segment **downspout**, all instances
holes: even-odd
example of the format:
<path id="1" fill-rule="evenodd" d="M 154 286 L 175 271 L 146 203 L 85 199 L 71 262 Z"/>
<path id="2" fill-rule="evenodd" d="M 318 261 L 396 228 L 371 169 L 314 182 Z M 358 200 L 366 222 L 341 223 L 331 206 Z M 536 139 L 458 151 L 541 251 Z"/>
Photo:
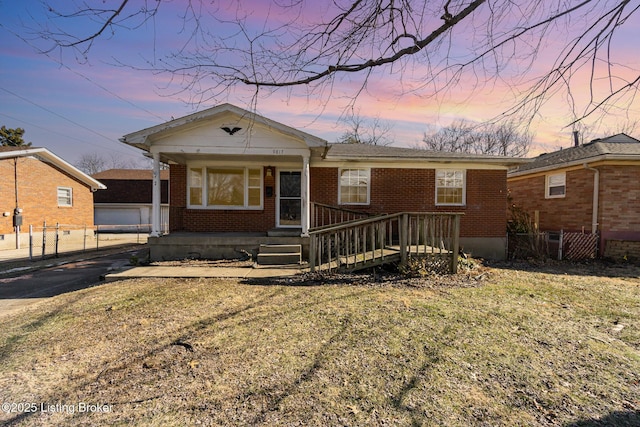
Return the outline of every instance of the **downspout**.
<path id="1" fill-rule="evenodd" d="M 14 220 L 15 242 L 15 249 L 21 249 L 20 234 L 20 227 L 17 216 L 21 213 L 19 206 L 19 202 L 18 191 L 19 187 L 18 182 L 18 157 L 14 157 L 14 185 L 15 199 Z"/>
<path id="2" fill-rule="evenodd" d="M 598 220 L 599 198 L 599 170 L 588 166 L 588 164 L 584 162 L 584 168 L 594 172 L 593 195 L 592 220 L 592 234 L 595 234 L 598 230 Z"/>

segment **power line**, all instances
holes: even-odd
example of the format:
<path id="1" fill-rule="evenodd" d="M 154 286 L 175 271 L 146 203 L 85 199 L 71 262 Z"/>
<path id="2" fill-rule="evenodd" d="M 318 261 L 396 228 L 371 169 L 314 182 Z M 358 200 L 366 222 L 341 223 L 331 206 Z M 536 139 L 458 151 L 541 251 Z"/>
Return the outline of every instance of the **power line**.
<path id="1" fill-rule="evenodd" d="M 56 134 L 65 138 L 75 140 L 84 144 L 94 145 L 95 146 L 104 149 L 106 147 L 93 143 L 89 141 L 80 139 L 70 135 L 61 133 L 41 126 L 0 112 L 0 115 L 8 118 L 28 125 L 42 130 L 47 132 Z M 133 153 L 129 153 L 115 149 L 111 150 L 127 155 L 131 155 Z M 126 145 L 121 146 L 134 150 L 139 153 L 141 153 L 133 147 Z"/>
<path id="2" fill-rule="evenodd" d="M 162 121 L 166 123 L 167 119 L 160 116 L 155 113 L 144 108 L 124 98 L 108 89 L 87 76 L 79 72 L 72 69 L 68 66 L 62 63 L 61 61 L 54 58 L 46 52 L 42 52 L 45 56 L 60 66 L 90 82 L 111 95 L 128 104 Z M 30 47 L 35 48 L 28 40 L 18 33 L 7 27 L 0 22 L 0 27 L 5 28 L 8 32 L 12 34 Z"/>
<path id="3" fill-rule="evenodd" d="M 37 103 L 28 99 L 9 90 L 0 86 L 0 89 L 16 97 L 37 107 L 64 120 L 69 122 L 92 133 L 101 137 L 109 141 L 110 142 L 114 142 L 112 138 L 106 136 L 92 129 L 70 119 L 60 114 Z"/>
<path id="4" fill-rule="evenodd" d="M 66 65 L 54 59 L 47 55 L 47 57 L 58 64 L 62 67 L 84 79 L 113 96 L 126 103 L 134 107 L 143 111 L 156 118 L 164 122 L 168 121 L 166 119 L 124 98 L 108 89 L 87 76 L 72 69 Z"/>

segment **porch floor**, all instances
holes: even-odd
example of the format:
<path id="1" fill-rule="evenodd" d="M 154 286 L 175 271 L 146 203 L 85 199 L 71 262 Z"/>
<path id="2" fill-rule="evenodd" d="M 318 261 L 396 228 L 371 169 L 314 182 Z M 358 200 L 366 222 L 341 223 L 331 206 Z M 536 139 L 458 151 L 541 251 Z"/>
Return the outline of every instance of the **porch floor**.
<path id="1" fill-rule="evenodd" d="M 300 237 L 300 231 L 291 230 L 289 235 L 277 236 L 269 235 L 265 232 L 175 232 L 159 237 L 149 237 L 148 241 L 151 261 L 176 260 L 191 258 L 196 259 L 230 259 L 243 258 L 249 256 L 253 259 L 257 259 L 257 253 L 260 245 L 302 245 L 303 253 L 303 259 L 308 259 L 309 237 Z"/>

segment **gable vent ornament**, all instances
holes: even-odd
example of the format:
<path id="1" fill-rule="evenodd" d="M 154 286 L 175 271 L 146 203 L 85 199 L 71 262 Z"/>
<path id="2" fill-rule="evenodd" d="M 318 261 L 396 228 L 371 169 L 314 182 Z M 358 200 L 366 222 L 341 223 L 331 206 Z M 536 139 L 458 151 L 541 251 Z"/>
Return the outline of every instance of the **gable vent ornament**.
<path id="1" fill-rule="evenodd" d="M 229 134 L 229 135 L 233 135 L 237 132 L 243 128 L 239 127 L 236 127 L 224 126 L 220 128 Z"/>

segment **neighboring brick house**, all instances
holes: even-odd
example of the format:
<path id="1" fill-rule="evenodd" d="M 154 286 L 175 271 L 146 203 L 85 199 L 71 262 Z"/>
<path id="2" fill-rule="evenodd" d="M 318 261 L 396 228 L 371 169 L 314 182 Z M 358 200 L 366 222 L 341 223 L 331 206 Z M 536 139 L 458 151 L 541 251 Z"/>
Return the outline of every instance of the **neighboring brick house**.
<path id="1" fill-rule="evenodd" d="M 44 148 L 30 147 L 2 147 L 0 149 L 0 216 L 0 248 L 8 248 L 15 247 L 14 210 L 20 208 L 22 220 L 21 233 L 27 233 L 29 225 L 41 226 L 45 220 L 48 224 L 68 224 L 93 226 L 93 192 L 106 187 L 102 184 Z"/>
<path id="2" fill-rule="evenodd" d="M 501 258 L 505 255 L 507 186 L 506 177 L 508 168 L 523 161 L 519 159 L 458 153 L 429 152 L 425 150 L 352 144 L 330 144 L 322 139 L 231 105 L 225 104 L 125 136 L 120 141 L 152 153 L 156 169 L 161 161 L 170 163 L 170 231 L 198 233 L 209 232 L 241 232 L 259 235 L 275 235 L 276 231 L 289 230 L 304 238 L 312 226 L 311 204 L 318 203 L 374 214 L 409 211 L 462 212 L 461 245 L 476 256 Z M 154 228 L 154 234 L 159 236 L 159 228 Z M 154 204 L 159 202 L 159 192 Z"/>
<path id="3" fill-rule="evenodd" d="M 526 211 L 541 231 L 560 231 L 600 233 L 600 255 L 619 257 L 629 254 L 638 257 L 640 253 L 640 141 L 624 134 L 619 134 L 607 138 L 597 139 L 589 143 L 542 155 L 508 173 L 508 185 L 513 204 Z"/>
<path id="4" fill-rule="evenodd" d="M 146 230 L 150 230 L 151 218 L 153 179 L 153 170 L 133 169 L 109 169 L 91 176 L 107 186 L 106 190 L 94 193 L 94 217 L 95 225 L 110 226 L 103 228 L 124 231 L 131 230 L 133 226 Z M 168 217 L 169 213 L 168 194 L 168 188 L 169 170 L 160 170 L 161 182 L 161 222 L 163 230 L 168 230 Z"/>

